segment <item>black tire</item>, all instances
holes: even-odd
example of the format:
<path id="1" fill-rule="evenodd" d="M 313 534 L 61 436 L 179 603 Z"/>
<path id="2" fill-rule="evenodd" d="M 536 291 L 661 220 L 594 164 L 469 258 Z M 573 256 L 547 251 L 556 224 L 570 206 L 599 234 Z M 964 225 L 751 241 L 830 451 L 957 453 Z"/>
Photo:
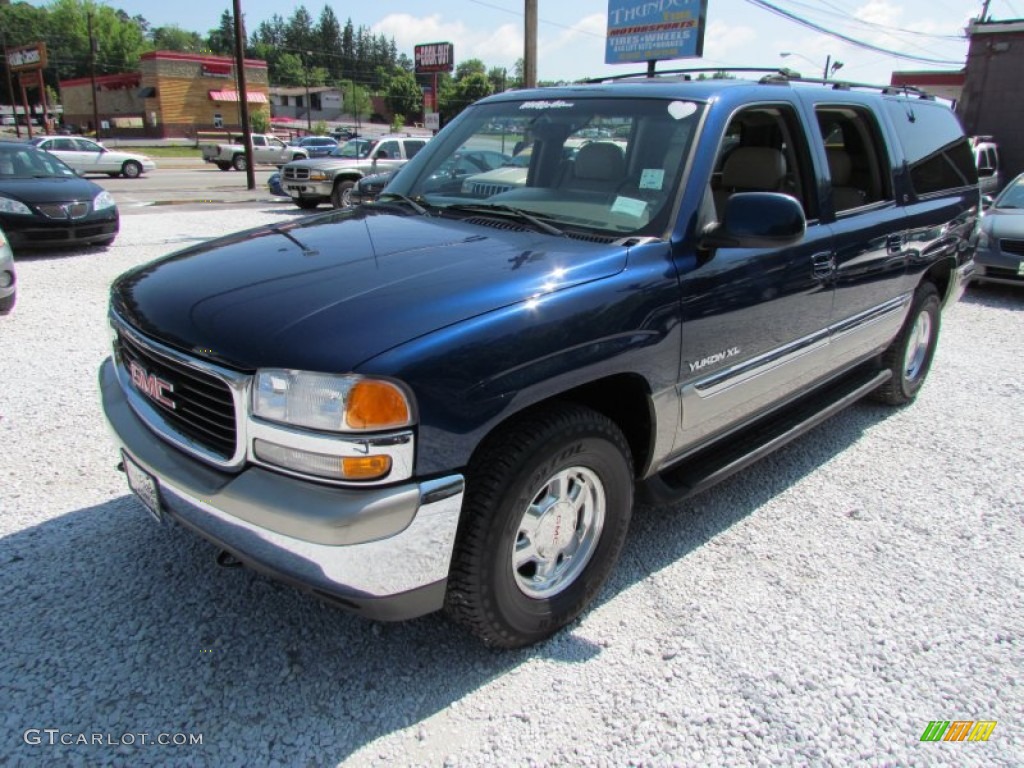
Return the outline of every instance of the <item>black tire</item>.
<path id="1" fill-rule="evenodd" d="M 938 341 L 941 316 L 938 292 L 932 283 L 926 282 L 921 284 L 915 293 L 909 313 L 900 332 L 882 356 L 882 367 L 892 372 L 892 377 L 872 393 L 872 398 L 887 405 L 904 405 L 913 401 L 924 382 L 929 371 Z"/>
<path id="2" fill-rule="evenodd" d="M 630 520 L 633 497 L 632 459 L 622 431 L 607 417 L 573 403 L 541 408 L 491 436 L 468 468 L 463 517 L 457 537 L 447 588 L 445 609 L 449 616 L 482 639 L 489 646 L 511 648 L 526 646 L 550 636 L 575 619 L 591 601 L 606 580 L 622 549 Z M 575 498 L 591 502 L 573 507 L 572 487 L 581 490 Z M 596 510 L 603 499 L 603 521 L 596 524 Z M 564 478 L 563 495 L 555 494 L 557 478 Z M 526 515 L 527 510 L 544 508 L 543 514 Z M 549 562 L 551 577 L 541 572 Z M 564 554 L 575 543 L 574 552 Z"/>
<path id="3" fill-rule="evenodd" d="M 221 161 L 216 163 L 216 166 L 222 171 L 228 171 L 232 169 L 232 164 L 228 162 Z"/>
<path id="4" fill-rule="evenodd" d="M 304 210 L 311 210 L 317 208 L 320 203 L 320 199 L 297 198 L 293 199 L 297 206 Z"/>
<path id="5" fill-rule="evenodd" d="M 5 315 L 11 312 L 15 306 L 17 294 L 16 292 L 8 296 L 0 299 L 0 315 Z"/>
<path id="6" fill-rule="evenodd" d="M 247 162 L 245 154 L 238 154 L 233 157 L 232 166 L 235 170 L 240 171 L 247 171 Z"/>
<path id="7" fill-rule="evenodd" d="M 142 175 L 143 169 L 140 163 L 130 160 L 123 163 L 121 171 L 121 175 L 126 178 L 137 178 Z"/>
<path id="8" fill-rule="evenodd" d="M 331 203 L 334 208 L 347 208 L 352 207 L 351 198 L 351 191 L 356 183 L 352 181 L 340 181 L 334 187 L 331 197 Z"/>

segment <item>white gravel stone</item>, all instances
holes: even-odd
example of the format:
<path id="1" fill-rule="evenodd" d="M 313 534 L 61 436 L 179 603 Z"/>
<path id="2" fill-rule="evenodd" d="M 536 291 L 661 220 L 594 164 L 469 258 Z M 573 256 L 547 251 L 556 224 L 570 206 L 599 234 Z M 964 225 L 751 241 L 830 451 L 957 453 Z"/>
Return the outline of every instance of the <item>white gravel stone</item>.
<path id="1" fill-rule="evenodd" d="M 1020 481 L 1024 441 L 1024 293 L 977 288 L 946 318 L 931 377 L 914 406 L 896 410 L 861 403 L 729 481 L 674 508 L 638 508 L 621 563 L 593 608 L 568 630 L 533 650 L 493 653 L 436 615 L 402 625 L 376 626 L 248 571 L 217 568 L 214 548 L 179 528 L 156 526 L 129 494 L 99 410 L 95 371 L 109 348 L 104 319 L 109 281 L 127 268 L 221 233 L 296 217 L 287 205 L 125 215 L 116 246 L 19 257 L 20 296 L 15 313 L 0 320 L 0 718 L 0 763 L 15 765 L 501 765 L 795 765 L 1020 766 L 1023 762 L 1021 672 L 1024 667 L 1024 493 Z M 74 733 L 190 733 L 204 736 L 200 746 L 57 746 L 25 744 L 23 733 L 34 728 Z M 998 720 L 988 743 L 920 743 L 928 720 Z"/>

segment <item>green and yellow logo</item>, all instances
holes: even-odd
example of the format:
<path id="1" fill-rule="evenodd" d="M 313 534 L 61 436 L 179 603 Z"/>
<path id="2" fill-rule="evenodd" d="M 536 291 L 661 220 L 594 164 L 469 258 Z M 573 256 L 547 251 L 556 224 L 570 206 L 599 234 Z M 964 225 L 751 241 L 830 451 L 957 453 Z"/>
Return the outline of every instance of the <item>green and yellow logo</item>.
<path id="1" fill-rule="evenodd" d="M 938 741 L 987 741 L 998 721 L 930 721 L 919 741 L 933 742 Z"/>

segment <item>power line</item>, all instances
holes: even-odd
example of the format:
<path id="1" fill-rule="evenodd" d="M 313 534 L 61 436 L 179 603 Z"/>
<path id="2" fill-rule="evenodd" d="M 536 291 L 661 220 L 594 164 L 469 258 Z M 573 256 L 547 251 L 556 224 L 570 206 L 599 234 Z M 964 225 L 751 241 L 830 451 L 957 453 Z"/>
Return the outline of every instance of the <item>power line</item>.
<path id="1" fill-rule="evenodd" d="M 911 55 L 874 45 L 826 28 L 797 15 L 773 5 L 765 0 L 745 0 L 749 3 L 769 12 L 782 17 L 820 33 L 835 38 L 864 49 L 886 54 L 895 58 L 921 63 L 955 66 L 963 65 L 963 61 L 943 60 Z"/>
<path id="2" fill-rule="evenodd" d="M 830 11 L 796 0 L 789 0 L 789 4 L 807 9 L 807 10 L 829 16 L 840 18 L 851 24 L 855 24 L 863 27 L 880 30 L 887 33 L 896 33 L 947 41 L 962 41 L 966 39 L 965 34 L 946 34 L 930 33 L 909 29 L 881 24 L 856 17 L 828 0 L 817 0 L 834 11 Z"/>
<path id="3" fill-rule="evenodd" d="M 604 40 L 605 36 L 602 34 L 597 34 L 581 28 L 552 21 L 538 17 L 538 21 L 547 25 L 564 29 Z M 470 2 L 478 5 L 507 13 L 521 18 L 525 15 L 521 12 L 479 0 L 470 0 Z"/>

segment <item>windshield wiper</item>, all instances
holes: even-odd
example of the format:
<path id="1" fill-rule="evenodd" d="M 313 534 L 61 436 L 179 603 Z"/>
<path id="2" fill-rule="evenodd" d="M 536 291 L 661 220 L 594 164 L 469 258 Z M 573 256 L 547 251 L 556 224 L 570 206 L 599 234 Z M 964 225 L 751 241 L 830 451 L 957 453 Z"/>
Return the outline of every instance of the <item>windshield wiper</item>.
<path id="1" fill-rule="evenodd" d="M 565 233 L 557 227 L 521 209 L 506 204 L 496 203 L 456 203 L 445 206 L 446 209 L 452 209 L 470 212 L 480 212 L 487 213 L 491 212 L 508 213 L 526 222 L 550 235 L 564 237 Z"/>
<path id="2" fill-rule="evenodd" d="M 395 201 L 405 203 L 420 215 L 427 215 L 428 211 L 418 201 L 399 193 L 384 193 L 377 196 L 377 201 L 384 202 L 388 202 L 385 198 L 393 199 Z"/>

